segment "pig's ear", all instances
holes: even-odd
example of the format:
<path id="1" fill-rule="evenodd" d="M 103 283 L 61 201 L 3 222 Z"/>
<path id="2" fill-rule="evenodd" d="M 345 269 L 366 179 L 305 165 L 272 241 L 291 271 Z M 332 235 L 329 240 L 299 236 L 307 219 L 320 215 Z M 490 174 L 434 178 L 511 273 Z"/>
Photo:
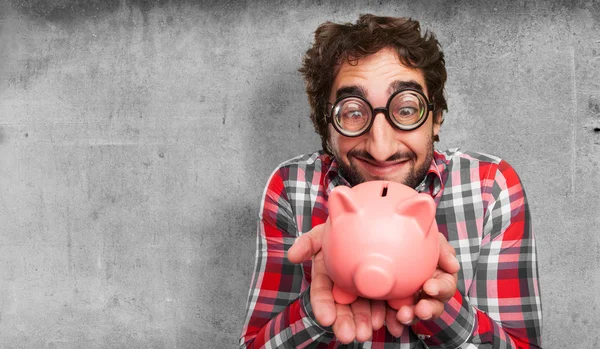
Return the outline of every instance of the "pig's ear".
<path id="1" fill-rule="evenodd" d="M 345 214 L 349 214 L 358 213 L 359 209 L 357 204 L 352 196 L 352 191 L 349 187 L 345 186 L 337 186 L 331 193 L 328 200 L 328 205 L 329 217 L 333 220 L 340 216 Z"/>
<path id="2" fill-rule="evenodd" d="M 418 225 L 420 229 L 426 236 L 429 232 L 435 216 L 435 204 L 432 198 L 426 194 L 418 194 L 402 202 L 397 206 L 396 211 L 397 214 L 414 220 L 414 222 Z"/>

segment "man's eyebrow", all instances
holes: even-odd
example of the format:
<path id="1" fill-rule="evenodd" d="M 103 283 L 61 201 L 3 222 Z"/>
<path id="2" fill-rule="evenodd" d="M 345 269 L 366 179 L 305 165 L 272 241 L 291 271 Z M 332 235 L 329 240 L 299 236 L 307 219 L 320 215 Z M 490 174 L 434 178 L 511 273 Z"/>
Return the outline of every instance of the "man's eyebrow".
<path id="1" fill-rule="evenodd" d="M 413 80 L 404 81 L 400 80 L 397 80 L 390 83 L 388 90 L 390 94 L 392 94 L 397 91 L 403 89 L 409 88 L 417 90 L 423 93 L 424 93 L 424 90 L 422 85 L 417 82 Z"/>
<path id="2" fill-rule="evenodd" d="M 362 98 L 366 98 L 368 94 L 367 95 L 366 89 L 365 89 L 361 86 L 355 85 L 351 85 L 353 86 L 346 86 L 339 88 L 336 92 L 336 99 L 338 99 L 345 96 L 351 96 L 349 95 L 364 97 Z"/>

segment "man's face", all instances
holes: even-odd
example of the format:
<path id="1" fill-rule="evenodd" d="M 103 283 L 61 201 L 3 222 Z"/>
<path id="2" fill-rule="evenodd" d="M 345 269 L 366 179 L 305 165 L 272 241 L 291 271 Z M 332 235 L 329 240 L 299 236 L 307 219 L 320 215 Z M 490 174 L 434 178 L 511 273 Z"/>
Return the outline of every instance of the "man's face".
<path id="1" fill-rule="evenodd" d="M 352 185 L 371 180 L 389 180 L 405 184 L 414 188 L 420 183 L 430 166 L 433 156 L 433 136 L 438 134 L 441 125 L 433 123 L 433 116 L 431 110 L 426 121 L 420 128 L 409 131 L 403 131 L 395 128 L 388 122 L 383 113 L 375 115 L 371 129 L 366 133 L 357 137 L 347 137 L 338 133 L 330 123 L 330 145 L 346 178 Z M 423 74 L 420 70 L 407 67 L 400 62 L 394 49 L 382 49 L 381 51 L 359 60 L 355 66 L 344 62 L 334 80 L 329 98 L 330 103 L 334 104 L 342 89 L 358 91 L 369 101 L 373 108 L 386 107 L 389 98 L 395 91 L 398 86 L 407 85 L 419 86 L 424 95 L 428 96 Z"/>

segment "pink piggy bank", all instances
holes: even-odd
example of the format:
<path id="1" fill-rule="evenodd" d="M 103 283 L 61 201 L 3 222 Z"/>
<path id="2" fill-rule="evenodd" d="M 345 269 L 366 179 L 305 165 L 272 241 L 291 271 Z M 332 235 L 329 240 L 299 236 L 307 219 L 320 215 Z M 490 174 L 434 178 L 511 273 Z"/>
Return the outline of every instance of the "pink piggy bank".
<path id="1" fill-rule="evenodd" d="M 414 295 L 422 286 L 426 280 L 432 277 L 437 265 L 439 254 L 438 228 L 435 219 L 436 206 L 431 196 L 419 193 L 409 187 L 399 183 L 384 181 L 368 181 L 351 188 L 344 186 L 337 187 L 331 192 L 328 202 L 329 217 L 325 224 L 325 232 L 322 244 L 322 250 L 326 269 L 333 283 L 333 297 L 336 302 L 342 304 L 352 303 L 359 296 L 370 299 L 386 300 L 392 308 L 398 309 L 403 305 L 414 304 Z"/>

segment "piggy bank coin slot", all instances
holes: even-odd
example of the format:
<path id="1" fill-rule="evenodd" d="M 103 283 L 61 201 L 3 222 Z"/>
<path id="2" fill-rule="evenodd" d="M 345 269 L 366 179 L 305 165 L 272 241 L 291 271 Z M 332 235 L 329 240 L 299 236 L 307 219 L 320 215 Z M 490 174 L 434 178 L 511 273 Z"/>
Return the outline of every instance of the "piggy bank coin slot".
<path id="1" fill-rule="evenodd" d="M 382 192 L 381 197 L 383 197 L 387 196 L 388 186 L 384 186 Z"/>

